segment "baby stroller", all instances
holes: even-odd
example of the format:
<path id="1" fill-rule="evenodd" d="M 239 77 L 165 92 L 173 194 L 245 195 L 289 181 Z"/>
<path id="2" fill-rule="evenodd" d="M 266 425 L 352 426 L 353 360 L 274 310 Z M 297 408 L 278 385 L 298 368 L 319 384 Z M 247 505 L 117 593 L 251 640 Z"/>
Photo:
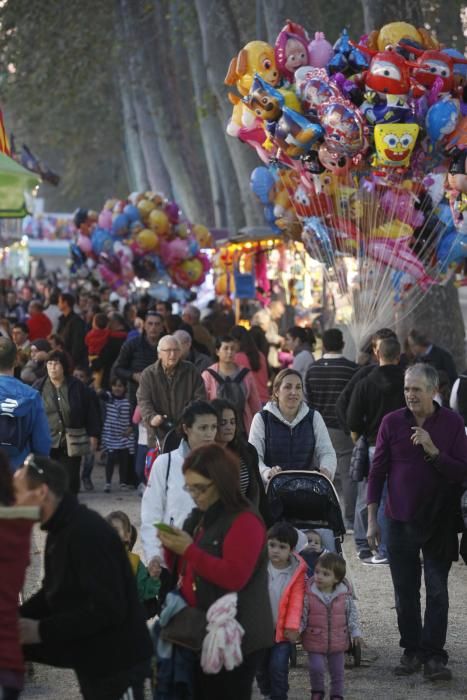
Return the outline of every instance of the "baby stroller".
<path id="1" fill-rule="evenodd" d="M 335 552 L 342 555 L 342 546 L 343 538 L 346 532 L 338 496 L 333 483 L 323 474 L 317 471 L 293 470 L 286 470 L 278 473 L 271 478 L 267 485 L 266 490 L 272 518 L 276 522 L 282 520 L 286 521 L 299 530 L 307 530 L 326 529 L 332 532 Z M 360 665 L 360 648 L 352 646 L 351 651 L 356 666 Z M 296 666 L 296 647 L 292 646 L 291 665 Z"/>

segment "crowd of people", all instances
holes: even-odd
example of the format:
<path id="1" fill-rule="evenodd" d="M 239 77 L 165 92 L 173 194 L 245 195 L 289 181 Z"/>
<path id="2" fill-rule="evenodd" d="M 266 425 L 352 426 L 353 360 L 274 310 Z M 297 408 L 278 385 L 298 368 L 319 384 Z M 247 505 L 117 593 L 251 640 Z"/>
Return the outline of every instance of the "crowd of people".
<path id="1" fill-rule="evenodd" d="M 312 700 L 324 699 L 326 667 L 330 676 L 330 698 L 344 698 L 344 653 L 361 645 L 362 634 L 356 602 L 336 532 L 311 513 L 309 527 L 284 519 L 267 496 L 286 472 L 310 473 L 316 482 L 315 493 L 339 494 L 344 528 L 352 535 L 361 565 L 386 567 L 393 580 L 402 654 L 396 677 L 422 672 L 431 681 L 451 679 L 445 647 L 448 616 L 448 574 L 459 553 L 458 533 L 462 531 L 462 483 L 467 481 L 467 375 L 458 375 L 452 356 L 415 329 L 409 333 L 404 353 L 394 331 L 383 327 L 372 336 L 362 365 L 345 358 L 344 334 L 337 328 L 326 329 L 317 340 L 310 329 L 281 323 L 281 302 L 254 315 L 249 329 L 236 323 L 230 307 L 213 302 L 204 315 L 193 302 L 175 314 L 171 304 L 144 295 L 123 305 L 105 290 L 80 289 L 77 294 L 32 283 L 6 293 L 0 304 L 0 547 L 16 513 L 21 524 L 21 507 L 37 507 L 42 529 L 46 531 L 45 574 L 41 588 L 19 608 L 19 636 L 0 630 L 0 697 L 11 700 L 19 697 L 24 682 L 24 659 L 74 669 L 84 698 L 92 700 L 142 699 L 151 659 L 157 662 L 156 700 L 250 699 L 255 678 L 264 699 L 287 699 L 289 660 L 298 641 L 308 656 Z M 105 467 L 104 493 L 116 487 L 123 492 L 123 510 L 110 512 L 106 521 L 79 502 L 79 493 L 96 489 L 92 474 L 100 464 Z M 27 561 L 29 524 L 9 576 L 0 575 L 0 611 L 16 607 Z M 142 560 L 132 551 L 138 535 L 124 508 L 124 492 L 137 489 L 141 499 Z M 422 564 L 425 578 L 426 611 L 422 622 L 420 598 Z"/>

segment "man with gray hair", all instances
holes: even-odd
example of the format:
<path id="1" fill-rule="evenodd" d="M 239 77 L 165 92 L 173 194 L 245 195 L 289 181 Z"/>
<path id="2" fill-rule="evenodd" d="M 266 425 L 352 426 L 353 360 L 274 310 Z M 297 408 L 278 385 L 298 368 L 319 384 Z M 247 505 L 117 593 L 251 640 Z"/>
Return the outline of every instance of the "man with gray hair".
<path id="1" fill-rule="evenodd" d="M 148 446 L 153 447 L 156 441 L 156 437 L 161 441 L 172 427 L 176 424 L 187 403 L 196 399 L 206 399 L 206 393 L 203 380 L 200 373 L 192 363 L 181 359 L 181 347 L 179 341 L 172 335 L 166 335 L 160 339 L 157 348 L 159 360 L 143 370 L 137 392 L 137 401 L 141 412 L 142 418 L 148 429 Z"/>
<path id="2" fill-rule="evenodd" d="M 201 316 L 200 310 L 194 304 L 189 304 L 184 307 L 182 314 L 182 321 L 192 327 L 193 333 L 193 338 L 199 346 L 204 346 L 211 355 L 215 356 L 215 343 L 213 338 L 206 327 L 200 322 Z"/>
<path id="3" fill-rule="evenodd" d="M 192 341 L 192 336 L 188 330 L 180 329 L 174 332 L 173 336 L 179 341 L 181 349 L 181 359 L 191 362 L 199 371 L 201 373 L 213 364 L 212 358 L 205 354 L 197 351 L 193 346 Z"/>
<path id="4" fill-rule="evenodd" d="M 394 588 L 401 647 L 405 650 L 395 673 L 400 676 L 414 674 L 424 665 L 424 677 L 432 681 L 451 680 L 452 674 L 447 665 L 448 655 L 444 648 L 446 639 L 448 618 L 448 577 L 452 562 L 458 559 L 458 529 L 462 524 L 460 516 L 460 486 L 467 478 L 467 439 L 462 418 L 450 410 L 439 406 L 433 399 L 438 390 L 438 374 L 431 365 L 420 363 L 408 368 L 405 373 L 404 392 L 407 407 L 390 413 L 382 419 L 368 481 L 368 540 L 371 546 L 381 537 L 376 514 L 386 478 L 388 485 L 386 515 L 388 519 L 387 547 Z M 420 553 L 422 553 L 426 594 L 426 611 L 422 624 L 420 600 L 421 572 Z"/>

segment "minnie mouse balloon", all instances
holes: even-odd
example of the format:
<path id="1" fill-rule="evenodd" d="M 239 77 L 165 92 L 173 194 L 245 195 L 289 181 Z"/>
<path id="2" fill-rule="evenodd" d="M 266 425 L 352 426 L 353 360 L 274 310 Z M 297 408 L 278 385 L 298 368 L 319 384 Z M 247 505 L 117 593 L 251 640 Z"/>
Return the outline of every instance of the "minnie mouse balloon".
<path id="1" fill-rule="evenodd" d="M 349 101 L 342 98 L 335 98 L 318 107 L 318 114 L 320 121 L 325 133 L 324 140 L 330 151 L 341 153 L 345 155 L 352 156 L 359 154 L 366 148 L 366 129 L 361 115 L 356 107 Z"/>

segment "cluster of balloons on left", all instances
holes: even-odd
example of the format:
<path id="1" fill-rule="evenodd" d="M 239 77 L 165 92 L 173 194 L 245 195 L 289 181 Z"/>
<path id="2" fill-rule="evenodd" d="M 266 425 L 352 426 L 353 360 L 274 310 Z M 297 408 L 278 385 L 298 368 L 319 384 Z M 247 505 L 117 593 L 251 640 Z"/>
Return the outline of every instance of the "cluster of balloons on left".
<path id="1" fill-rule="evenodd" d="M 201 250 L 212 247 L 212 237 L 207 227 L 201 224 L 193 224 L 183 218 L 177 203 L 168 200 L 161 193 L 153 192 L 138 193 L 134 191 L 126 200 L 108 199 L 100 213 L 80 208 L 75 214 L 76 239 L 71 246 L 71 272 L 97 271 L 104 283 L 123 296 L 128 290 L 128 285 L 136 277 L 149 281 L 156 296 L 163 301 L 177 296 L 177 289 L 184 294 L 192 287 L 202 284 L 210 267 L 209 257 Z"/>

